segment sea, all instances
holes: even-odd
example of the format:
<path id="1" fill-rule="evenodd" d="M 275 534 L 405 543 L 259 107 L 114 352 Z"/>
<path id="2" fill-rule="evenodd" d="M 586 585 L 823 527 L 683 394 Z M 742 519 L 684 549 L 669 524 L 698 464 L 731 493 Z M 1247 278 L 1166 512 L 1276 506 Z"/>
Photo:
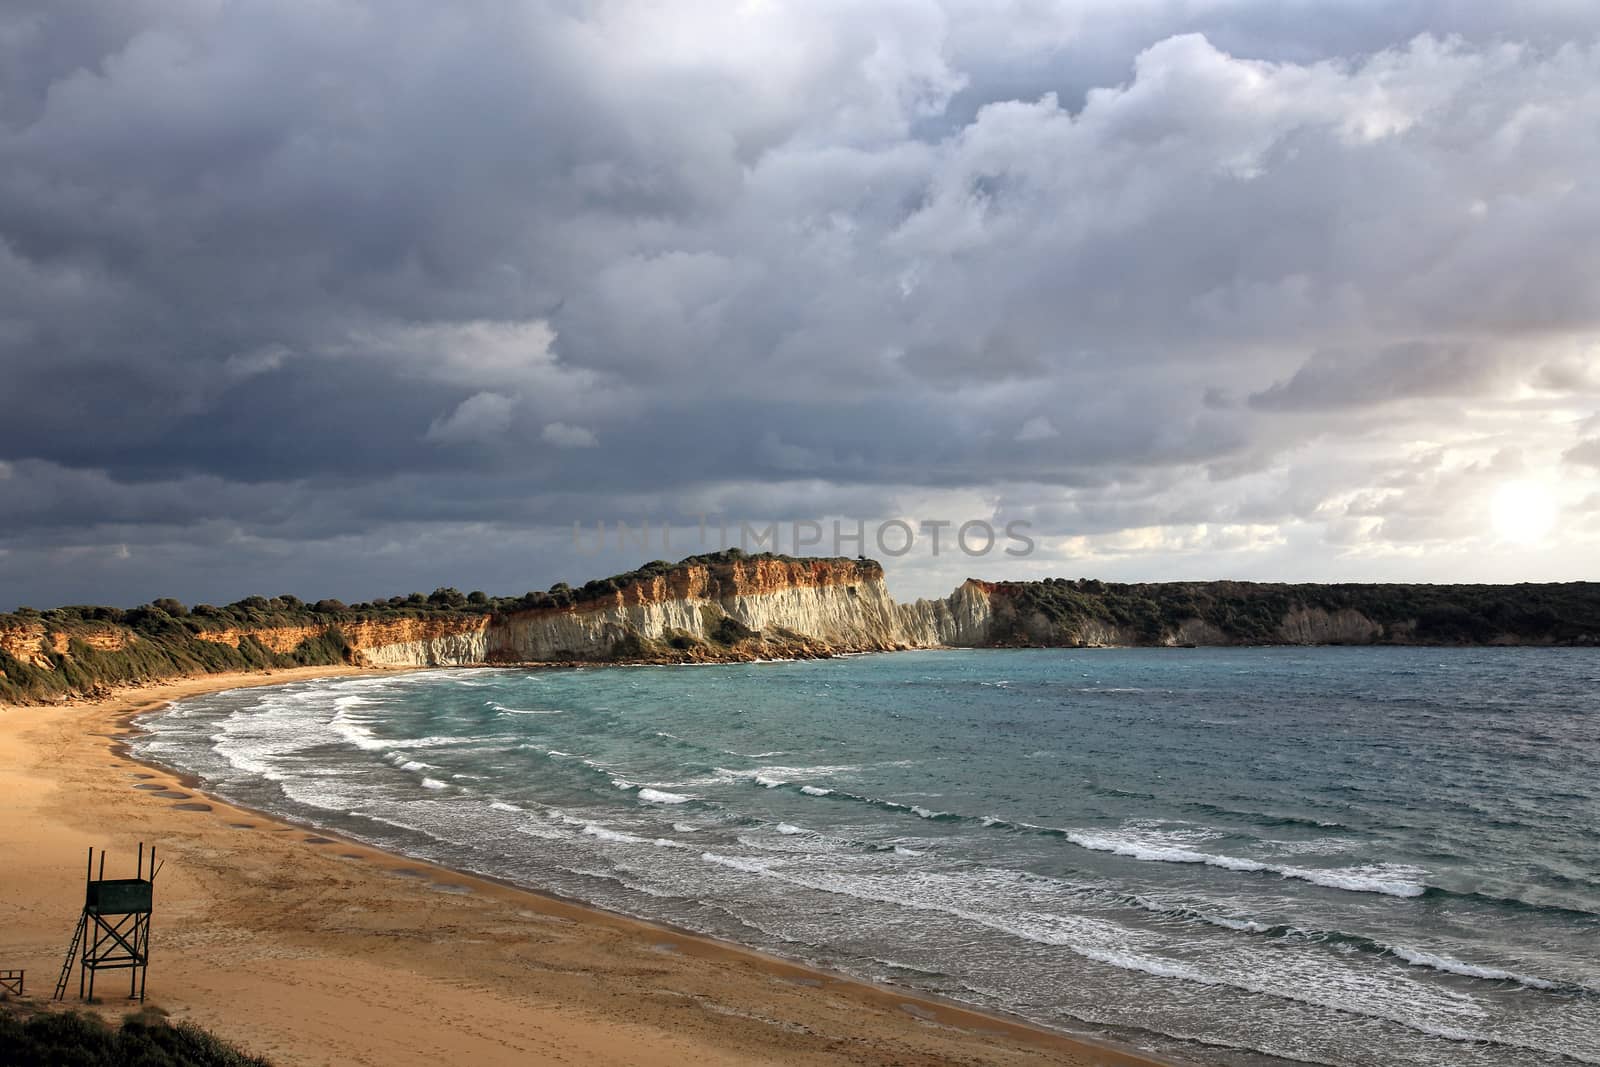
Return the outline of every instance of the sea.
<path id="1" fill-rule="evenodd" d="M 194 774 L 216 795 L 408 855 L 733 941 L 863 979 L 914 989 L 1195 1064 L 1600 1065 L 1600 654 L 1562 649 L 1253 648 L 922 651 L 797 662 L 655 667 L 439 670 L 321 680 L 203 695 L 144 719 L 138 755 Z"/>

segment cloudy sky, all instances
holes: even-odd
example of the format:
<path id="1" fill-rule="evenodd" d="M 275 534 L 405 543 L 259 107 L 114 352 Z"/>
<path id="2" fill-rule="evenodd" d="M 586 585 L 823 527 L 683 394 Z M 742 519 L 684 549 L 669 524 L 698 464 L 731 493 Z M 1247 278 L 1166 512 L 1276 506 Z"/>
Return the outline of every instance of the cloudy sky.
<path id="1" fill-rule="evenodd" d="M 233 599 L 251 593 L 363 598 L 447 585 L 513 593 L 702 550 L 698 521 L 803 522 L 1026 522 L 1037 549 L 1025 558 L 916 550 L 888 562 L 898 595 L 939 594 L 963 577 L 1512 580 L 1594 578 L 1600 527 L 1600 12 L 1592 0 L 918 0 L 774 2 L 10 0 L 0 10 L 0 605 Z M 667 545 L 591 548 L 595 523 L 674 523 Z"/>

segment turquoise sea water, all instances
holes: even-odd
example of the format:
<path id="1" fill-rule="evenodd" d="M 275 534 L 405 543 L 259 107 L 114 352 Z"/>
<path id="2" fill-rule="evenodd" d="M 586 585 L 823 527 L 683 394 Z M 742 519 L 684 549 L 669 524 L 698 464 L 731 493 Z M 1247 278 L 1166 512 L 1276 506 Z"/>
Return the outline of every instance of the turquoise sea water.
<path id="1" fill-rule="evenodd" d="M 141 755 L 199 774 L 215 793 L 407 853 L 704 932 L 869 978 L 917 987 L 1075 1032 L 1100 1034 L 1203 1063 L 1533 1065 L 1600 1062 L 1600 659 L 1582 650 L 1200 649 L 917 652 L 813 662 L 653 668 L 435 671 L 244 690 L 197 698 L 147 720 Z"/>

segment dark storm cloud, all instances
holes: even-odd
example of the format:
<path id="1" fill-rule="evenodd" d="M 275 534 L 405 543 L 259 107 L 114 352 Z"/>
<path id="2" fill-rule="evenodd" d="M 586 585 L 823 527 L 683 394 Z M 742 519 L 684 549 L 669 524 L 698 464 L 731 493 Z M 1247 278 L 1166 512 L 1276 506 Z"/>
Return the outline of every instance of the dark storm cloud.
<path id="1" fill-rule="evenodd" d="M 1440 494 L 1467 489 L 1381 488 L 1393 464 L 1420 453 L 1497 477 L 1481 456 L 1514 446 L 1528 468 L 1589 459 L 1565 426 L 1600 409 L 1593 343 L 1600 326 L 1600 62 L 1593 5 L 1552 0 L 1509 8 L 1460 3 L 965 3 L 669 5 L 552 3 L 218 5 L 180 0 L 8 4 L 0 24 L 0 582 L 13 600 L 59 600 L 89 573 L 111 599 L 197 593 L 232 563 L 241 582 L 409 579 L 448 563 L 524 586 L 574 574 L 538 557 L 573 519 L 654 514 L 891 515 L 931 500 L 1040 517 L 1061 538 L 1158 527 L 1324 525 L 1332 545 L 1381 533 L 1385 506 L 1417 528 L 1470 532 Z M 1126 543 L 1228 551 L 1266 536 L 1126 535 Z"/>

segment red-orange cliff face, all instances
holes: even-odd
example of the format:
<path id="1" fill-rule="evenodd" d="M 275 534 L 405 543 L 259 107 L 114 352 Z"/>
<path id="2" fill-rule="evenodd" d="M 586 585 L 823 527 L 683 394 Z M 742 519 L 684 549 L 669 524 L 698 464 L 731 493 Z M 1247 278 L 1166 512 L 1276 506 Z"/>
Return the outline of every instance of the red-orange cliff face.
<path id="1" fill-rule="evenodd" d="M 52 667 L 47 653 L 64 654 L 69 652 L 72 641 L 77 640 L 91 648 L 103 651 L 121 651 L 136 639 L 135 635 L 123 628 L 110 625 L 91 628 L 78 628 L 70 633 L 38 623 L 31 623 L 18 626 L 0 627 L 0 650 L 26 664 L 44 669 Z"/>
<path id="2" fill-rule="evenodd" d="M 488 633 L 488 659 L 498 662 L 535 662 L 614 659 L 676 661 L 823 656 L 847 652 L 884 651 L 941 644 L 982 628 L 974 614 L 986 616 L 986 601 L 966 586 L 949 600 L 897 606 L 885 589 L 882 567 L 873 561 L 841 559 L 723 558 L 693 559 L 657 573 L 635 574 L 611 589 L 583 589 L 584 599 L 574 605 L 519 611 L 497 619 Z"/>
<path id="3" fill-rule="evenodd" d="M 978 585 L 969 582 L 948 599 L 898 606 L 887 593 L 880 565 L 868 560 L 725 556 L 692 558 L 674 566 L 652 565 L 617 579 L 590 583 L 565 604 L 494 614 L 440 611 L 428 615 L 318 616 L 304 612 L 288 624 L 215 626 L 216 618 L 171 619 L 147 633 L 116 624 L 72 623 L 70 636 L 29 621 L 0 628 L 0 650 L 11 656 L 17 680 L 0 679 L 0 699 L 57 699 L 139 678 L 276 665 L 348 662 L 380 666 L 422 666 L 591 661 L 682 662 L 826 656 L 842 653 L 978 643 L 988 618 L 988 601 Z M 53 660 L 84 644 L 108 651 L 141 644 L 138 657 L 94 663 L 88 654 L 69 671 Z M 215 645 L 238 651 L 219 657 Z"/>
<path id="4" fill-rule="evenodd" d="M 247 636 L 275 654 L 289 654 L 305 642 L 320 637 L 328 628 L 324 625 L 297 627 L 258 627 L 232 628 L 202 631 L 194 635 L 197 640 L 228 645 L 236 649 Z"/>
<path id="5" fill-rule="evenodd" d="M 464 616 L 457 618 L 419 618 L 371 619 L 356 621 L 342 621 L 335 624 L 352 650 L 358 654 L 392 645 L 433 642 L 481 632 L 489 626 L 488 616 Z M 247 636 L 275 654 L 290 654 L 306 642 L 319 638 L 329 630 L 329 623 L 308 626 L 231 628 L 205 631 L 196 634 L 196 639 L 238 647 Z"/>
<path id="6" fill-rule="evenodd" d="M 783 591 L 855 586 L 883 581 L 882 567 L 874 561 L 837 559 L 791 560 L 775 559 L 742 559 L 681 565 L 663 573 L 632 579 L 618 589 L 586 596 L 570 608 L 540 609 L 522 614 L 557 611 L 589 611 L 662 604 L 676 600 L 713 600 L 727 597 L 769 595 Z"/>

